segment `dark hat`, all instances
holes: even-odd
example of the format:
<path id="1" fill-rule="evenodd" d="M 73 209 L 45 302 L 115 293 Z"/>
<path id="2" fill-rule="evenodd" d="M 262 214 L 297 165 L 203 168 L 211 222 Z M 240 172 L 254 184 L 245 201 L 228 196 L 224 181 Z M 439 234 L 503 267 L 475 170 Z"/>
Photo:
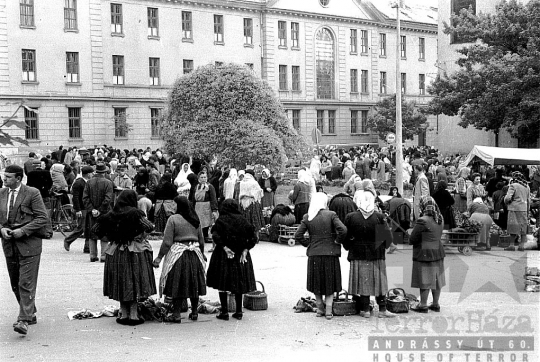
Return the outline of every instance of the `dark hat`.
<path id="1" fill-rule="evenodd" d="M 93 173 L 94 171 L 93 167 L 89 166 L 83 166 L 81 170 L 81 172 L 83 175 L 86 174 Z"/>
<path id="2" fill-rule="evenodd" d="M 103 163 L 98 163 L 96 166 L 95 172 L 98 173 L 104 173 L 108 172 L 108 167 Z"/>

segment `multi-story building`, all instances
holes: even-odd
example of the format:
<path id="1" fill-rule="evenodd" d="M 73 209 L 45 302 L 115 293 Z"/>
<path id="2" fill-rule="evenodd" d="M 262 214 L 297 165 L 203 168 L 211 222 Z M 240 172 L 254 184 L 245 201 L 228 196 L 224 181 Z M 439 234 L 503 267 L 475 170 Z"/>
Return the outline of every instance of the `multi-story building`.
<path id="1" fill-rule="evenodd" d="M 427 136 L 428 143 L 447 152 L 459 152 L 463 153 L 468 152 L 472 149 L 474 145 L 496 146 L 497 142 L 495 133 L 479 130 L 471 126 L 464 128 L 458 125 L 459 120 L 459 116 L 453 116 L 439 115 L 435 120 L 435 124 L 432 120 Z M 458 39 L 453 38 L 452 36 L 443 32 L 445 23 L 450 23 L 451 14 L 458 13 L 461 9 L 471 7 L 477 13 L 494 13 L 497 5 L 501 1 L 495 0 L 439 0 L 438 45 L 438 65 L 439 72 L 451 74 L 459 69 L 456 63 L 460 56 L 457 50 L 467 45 Z M 507 131 L 503 130 L 499 133 L 498 147 L 540 147 L 540 140 L 537 145 L 525 144 L 521 143 L 516 139 L 511 137 Z"/>
<path id="2" fill-rule="evenodd" d="M 26 121 L 26 129 L 8 128 L 9 134 L 27 139 L 32 148 L 44 150 L 58 146 L 106 144 L 124 148 L 161 146 L 157 119 L 166 106 L 168 92 L 177 78 L 201 65 L 229 62 L 244 64 L 271 86 L 283 104 L 294 127 L 308 137 L 316 126 L 322 133 L 321 144 L 346 144 L 377 143 L 378 137 L 366 127 L 368 111 L 378 100 L 395 93 L 396 55 L 401 59 L 402 92 L 406 99 L 425 104 L 428 100 L 425 89 L 436 73 L 437 47 L 437 7 L 406 5 L 402 10 L 400 50 L 397 55 L 395 10 L 390 5 L 360 0 L 87 0 L 44 1 L 40 0 L 0 0 L 0 117 L 10 116 L 23 103 L 17 114 L 18 119 Z M 423 136 L 417 142 L 426 142 Z"/>

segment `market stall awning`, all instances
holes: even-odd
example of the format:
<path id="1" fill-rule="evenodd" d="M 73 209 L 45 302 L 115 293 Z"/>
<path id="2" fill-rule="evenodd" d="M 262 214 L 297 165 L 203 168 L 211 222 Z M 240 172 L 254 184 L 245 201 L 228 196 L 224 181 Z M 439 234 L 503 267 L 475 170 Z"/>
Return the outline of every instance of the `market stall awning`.
<path id="1" fill-rule="evenodd" d="M 474 146 L 472 150 L 461 164 L 467 165 L 473 161 L 477 157 L 482 160 L 491 165 L 540 165 L 540 149 L 506 148 L 483 146 Z"/>

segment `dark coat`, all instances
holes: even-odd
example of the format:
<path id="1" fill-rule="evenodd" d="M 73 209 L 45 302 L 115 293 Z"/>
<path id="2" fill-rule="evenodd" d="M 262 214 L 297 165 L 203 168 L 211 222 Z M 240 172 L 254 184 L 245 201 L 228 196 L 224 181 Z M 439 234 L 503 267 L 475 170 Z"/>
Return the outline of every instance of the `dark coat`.
<path id="1" fill-rule="evenodd" d="M 374 212 L 367 220 L 360 211 L 355 211 L 347 215 L 345 219 L 345 225 L 347 229 L 347 236 L 343 244 L 344 248 L 349 251 L 348 256 L 348 261 L 357 260 L 385 260 L 385 249 L 389 247 L 393 240 L 391 230 L 386 222 L 385 217 L 382 213 Z"/>
<path id="2" fill-rule="evenodd" d="M 307 256 L 341 256 L 341 244 L 344 240 L 347 233 L 347 229 L 344 224 L 340 221 L 336 213 L 329 210 L 320 210 L 317 216 L 311 221 L 308 220 L 308 214 L 304 215 L 301 223 L 295 235 L 295 240 L 307 248 Z M 307 231 L 309 234 L 309 239 L 305 239 L 304 235 Z"/>
<path id="3" fill-rule="evenodd" d="M 27 176 L 27 181 L 26 185 L 38 189 L 42 197 L 43 198 L 47 198 L 50 196 L 49 192 L 52 187 L 53 183 L 52 178 L 50 172 L 39 168 L 29 172 Z"/>
<path id="4" fill-rule="evenodd" d="M 270 187 L 273 193 L 274 192 L 277 190 L 277 183 L 274 177 L 272 176 L 271 176 L 268 178 L 270 182 Z M 265 185 L 265 181 L 267 181 L 261 177 L 258 180 L 259 185 L 263 191 L 267 192 Z"/>
<path id="5" fill-rule="evenodd" d="M 443 259 L 445 256 L 445 252 L 441 240 L 443 228 L 443 224 L 440 225 L 436 223 L 432 217 L 428 216 L 423 216 L 418 219 L 417 220 L 410 237 L 410 244 L 413 245 L 413 261 L 428 262 L 437 261 Z"/>
<path id="6" fill-rule="evenodd" d="M 86 181 L 82 178 L 77 178 L 72 185 L 71 190 L 73 196 L 72 200 L 73 206 L 74 211 L 76 212 L 86 210 L 84 204 L 83 199 L 83 195 L 84 191 L 87 181 Z"/>

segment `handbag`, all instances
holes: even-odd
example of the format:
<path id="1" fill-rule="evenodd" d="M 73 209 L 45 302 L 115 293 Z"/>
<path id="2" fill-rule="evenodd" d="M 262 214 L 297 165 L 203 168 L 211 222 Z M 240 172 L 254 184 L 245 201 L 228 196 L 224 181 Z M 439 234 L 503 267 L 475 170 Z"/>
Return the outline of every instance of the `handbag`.
<path id="1" fill-rule="evenodd" d="M 401 288 L 395 288 L 388 290 L 385 296 L 386 308 L 389 312 L 398 314 L 401 313 L 408 313 L 410 307 L 410 303 L 412 298 L 417 299 L 413 296 L 408 294 Z"/>

